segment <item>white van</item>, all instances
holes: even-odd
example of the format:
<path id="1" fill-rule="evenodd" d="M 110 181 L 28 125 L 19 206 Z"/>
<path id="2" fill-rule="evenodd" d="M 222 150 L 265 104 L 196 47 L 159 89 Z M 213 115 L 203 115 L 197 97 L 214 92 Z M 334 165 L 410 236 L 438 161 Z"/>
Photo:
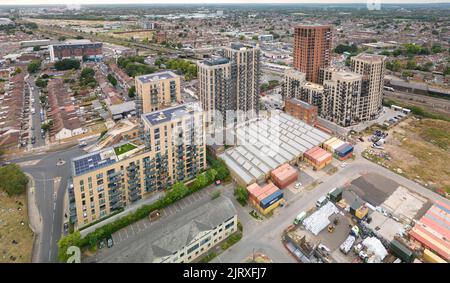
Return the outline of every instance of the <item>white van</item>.
<path id="1" fill-rule="evenodd" d="M 327 197 L 325 196 L 321 196 L 316 202 L 316 207 L 320 207 L 324 205 L 327 201 Z"/>
<path id="2" fill-rule="evenodd" d="M 294 225 L 301 224 L 306 217 L 307 216 L 306 212 L 302 211 L 302 212 L 298 214 L 294 221 Z"/>

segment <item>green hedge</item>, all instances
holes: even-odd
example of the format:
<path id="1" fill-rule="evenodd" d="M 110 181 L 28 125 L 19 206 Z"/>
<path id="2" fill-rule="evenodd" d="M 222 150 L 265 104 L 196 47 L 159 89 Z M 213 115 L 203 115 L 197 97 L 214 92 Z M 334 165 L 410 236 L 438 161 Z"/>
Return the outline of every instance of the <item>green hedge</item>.
<path id="1" fill-rule="evenodd" d="M 236 243 L 241 240 L 242 236 L 242 234 L 241 232 L 237 232 L 229 237 L 221 246 L 222 250 L 226 250 L 227 249 Z"/>
<path id="2" fill-rule="evenodd" d="M 58 252 L 59 260 L 63 262 L 67 262 L 68 256 L 66 253 L 68 247 L 72 245 L 77 246 L 81 248 L 86 247 L 94 248 L 98 243 L 101 240 L 106 238 L 115 232 L 135 222 L 148 216 L 153 211 L 162 209 L 179 200 L 214 183 L 217 180 L 219 180 L 228 176 L 228 170 L 220 167 L 224 163 L 216 160 L 213 166 L 205 172 L 198 175 L 193 183 L 189 187 L 182 183 L 175 183 L 171 188 L 167 190 L 166 194 L 154 203 L 149 205 L 143 205 L 134 212 L 120 218 L 99 228 L 82 238 L 79 232 L 72 233 L 60 239 L 58 243 Z M 223 175 L 226 171 L 226 176 L 219 175 L 220 171 Z"/>

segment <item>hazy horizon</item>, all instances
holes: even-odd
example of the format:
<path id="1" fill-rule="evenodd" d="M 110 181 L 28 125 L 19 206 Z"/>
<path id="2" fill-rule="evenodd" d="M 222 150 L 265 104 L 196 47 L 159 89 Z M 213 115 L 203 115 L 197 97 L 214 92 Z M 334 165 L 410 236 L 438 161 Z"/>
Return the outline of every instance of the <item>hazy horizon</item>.
<path id="1" fill-rule="evenodd" d="M 283 0 L 279 1 L 269 0 L 219 0 L 215 1 L 209 0 L 192 0 L 188 3 L 178 0 L 153 1 L 145 0 L 66 0 L 0 0 L 0 6 L 13 6 L 28 5 L 32 6 L 41 5 L 84 5 L 107 4 L 181 4 L 185 5 L 196 4 L 206 4 L 204 5 L 213 4 L 359 4 L 372 3 L 391 4 L 438 4 L 440 3 L 445 4 L 450 3 L 450 0 L 428 0 L 426 3 L 422 0 L 372 0 L 365 1 L 357 0 L 323 0 L 325 1 L 317 0 Z"/>

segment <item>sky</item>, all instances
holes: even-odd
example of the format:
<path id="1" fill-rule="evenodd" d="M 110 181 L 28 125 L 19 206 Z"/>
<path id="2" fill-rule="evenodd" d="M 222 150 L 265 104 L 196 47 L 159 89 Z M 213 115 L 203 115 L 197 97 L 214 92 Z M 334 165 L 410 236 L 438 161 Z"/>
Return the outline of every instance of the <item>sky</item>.
<path id="1" fill-rule="evenodd" d="M 121 4 L 125 3 L 129 4 L 133 4 L 137 3 L 142 4 L 176 4 L 180 3 L 185 4 L 192 4 L 199 3 L 204 4 L 231 3 L 274 3 L 316 3 L 314 4 L 323 3 L 367 3 L 365 2 L 374 3 L 394 3 L 398 4 L 405 3 L 450 3 L 450 0 L 366 0 L 368 1 L 360 0 L 190 0 L 188 1 L 172 0 L 103 0 L 0 0 L 0 5 L 26 5 L 49 4 L 71 4 L 69 5 L 78 4 Z"/>

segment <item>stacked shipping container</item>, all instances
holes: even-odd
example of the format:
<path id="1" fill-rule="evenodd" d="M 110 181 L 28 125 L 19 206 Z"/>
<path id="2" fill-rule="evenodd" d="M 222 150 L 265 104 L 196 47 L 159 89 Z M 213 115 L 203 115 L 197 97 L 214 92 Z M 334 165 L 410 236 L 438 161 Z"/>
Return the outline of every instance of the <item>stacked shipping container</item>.
<path id="1" fill-rule="evenodd" d="M 294 182 L 298 179 L 298 172 L 295 168 L 290 165 L 286 163 L 275 169 L 271 172 L 271 178 L 274 183 L 280 188 L 283 189 Z"/>
<path id="2" fill-rule="evenodd" d="M 344 160 L 352 156 L 353 151 L 353 147 L 350 143 L 346 142 L 343 141 L 335 137 L 333 137 L 323 143 L 323 148 L 329 152 L 336 155 L 339 160 Z"/>
<path id="3" fill-rule="evenodd" d="M 265 215 L 274 209 L 279 206 L 279 205 L 283 199 L 283 192 L 276 186 L 272 183 L 267 184 L 266 186 L 262 187 L 255 183 L 247 187 L 247 190 L 249 194 L 249 201 L 261 214 Z"/>
<path id="4" fill-rule="evenodd" d="M 317 146 L 305 152 L 304 155 L 305 160 L 317 170 L 319 170 L 323 168 L 327 165 L 331 163 L 332 159 L 332 154 Z"/>

